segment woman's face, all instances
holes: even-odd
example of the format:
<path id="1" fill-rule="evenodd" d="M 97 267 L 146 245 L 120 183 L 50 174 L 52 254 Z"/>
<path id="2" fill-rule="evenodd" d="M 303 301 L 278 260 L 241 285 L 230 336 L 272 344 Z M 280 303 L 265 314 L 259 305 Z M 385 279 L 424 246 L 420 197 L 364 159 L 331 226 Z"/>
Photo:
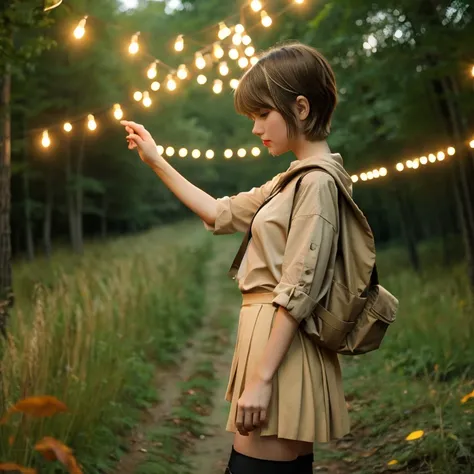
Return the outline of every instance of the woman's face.
<path id="1" fill-rule="evenodd" d="M 252 117 L 254 124 L 252 133 L 259 137 L 268 149 L 271 155 L 276 156 L 280 155 L 290 150 L 291 147 L 287 132 L 287 125 L 282 115 L 278 111 L 270 109 L 262 109 Z"/>

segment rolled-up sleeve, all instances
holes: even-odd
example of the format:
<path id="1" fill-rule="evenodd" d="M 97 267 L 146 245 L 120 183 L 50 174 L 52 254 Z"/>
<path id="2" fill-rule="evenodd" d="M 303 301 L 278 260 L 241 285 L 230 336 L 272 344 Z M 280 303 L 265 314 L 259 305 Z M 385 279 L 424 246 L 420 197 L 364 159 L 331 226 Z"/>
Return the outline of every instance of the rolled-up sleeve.
<path id="1" fill-rule="evenodd" d="M 237 232 L 246 232 L 255 213 L 263 202 L 270 194 L 280 175 L 277 175 L 271 180 L 267 182 L 262 186 L 253 188 L 247 192 L 242 192 L 234 196 L 219 198 L 217 200 L 217 209 L 216 218 L 214 224 L 210 225 L 203 221 L 204 227 L 216 235 L 229 234 Z"/>
<path id="2" fill-rule="evenodd" d="M 313 172 L 303 178 L 296 200 L 291 224 L 286 243 L 282 266 L 282 276 L 281 280 L 274 290 L 273 304 L 283 307 L 299 322 L 308 317 L 329 288 L 331 278 L 328 278 L 328 270 L 334 265 L 333 258 L 336 252 L 338 220 L 337 188 L 333 179 L 325 173 Z"/>

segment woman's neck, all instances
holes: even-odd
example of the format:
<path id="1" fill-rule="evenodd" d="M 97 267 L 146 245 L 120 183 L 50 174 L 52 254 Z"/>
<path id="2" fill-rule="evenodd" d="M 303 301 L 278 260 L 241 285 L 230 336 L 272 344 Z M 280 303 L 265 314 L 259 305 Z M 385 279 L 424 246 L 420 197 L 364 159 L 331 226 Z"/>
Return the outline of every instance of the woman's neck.
<path id="1" fill-rule="evenodd" d="M 331 152 L 326 140 L 319 141 L 315 141 L 311 142 L 304 138 L 301 138 L 297 140 L 292 148 L 292 150 L 297 159 L 301 161 L 307 158 L 324 154 L 329 154 Z"/>

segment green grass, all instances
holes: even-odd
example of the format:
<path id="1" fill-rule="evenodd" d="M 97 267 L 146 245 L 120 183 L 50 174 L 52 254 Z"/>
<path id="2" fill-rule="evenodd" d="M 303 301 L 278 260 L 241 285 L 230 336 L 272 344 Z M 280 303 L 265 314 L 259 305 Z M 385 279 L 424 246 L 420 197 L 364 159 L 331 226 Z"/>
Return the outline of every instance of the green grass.
<path id="1" fill-rule="evenodd" d="M 156 400 L 156 388 L 152 385 L 156 365 L 172 363 L 176 353 L 198 326 L 206 311 L 203 287 L 207 274 L 207 263 L 212 253 L 211 241 L 202 230 L 187 224 L 101 244 L 90 244 L 82 258 L 61 251 L 49 262 L 42 260 L 28 264 L 20 262 L 14 268 L 17 303 L 10 322 L 8 340 L 2 351 L 2 401 L 4 410 L 21 398 L 34 395 L 54 395 L 69 407 L 69 412 L 44 419 L 34 419 L 14 414 L 8 424 L 1 427 L 0 438 L 1 460 L 36 466 L 43 472 L 53 468 L 51 463 L 45 464 L 33 450 L 34 443 L 45 435 L 52 436 L 71 446 L 80 460 L 85 472 L 92 473 L 110 469 L 124 449 L 121 439 L 138 420 L 142 409 Z M 12 446 L 7 440 L 14 436 Z"/>

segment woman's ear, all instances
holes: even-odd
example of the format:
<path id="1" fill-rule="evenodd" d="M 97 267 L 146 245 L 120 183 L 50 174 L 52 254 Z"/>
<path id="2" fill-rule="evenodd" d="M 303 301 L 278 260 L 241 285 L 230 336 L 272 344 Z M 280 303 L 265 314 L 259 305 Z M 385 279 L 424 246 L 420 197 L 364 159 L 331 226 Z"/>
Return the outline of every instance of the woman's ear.
<path id="1" fill-rule="evenodd" d="M 305 120 L 308 116 L 310 112 L 310 105 L 308 100 L 305 96 L 299 95 L 296 99 L 296 108 L 298 116 L 300 120 Z"/>

